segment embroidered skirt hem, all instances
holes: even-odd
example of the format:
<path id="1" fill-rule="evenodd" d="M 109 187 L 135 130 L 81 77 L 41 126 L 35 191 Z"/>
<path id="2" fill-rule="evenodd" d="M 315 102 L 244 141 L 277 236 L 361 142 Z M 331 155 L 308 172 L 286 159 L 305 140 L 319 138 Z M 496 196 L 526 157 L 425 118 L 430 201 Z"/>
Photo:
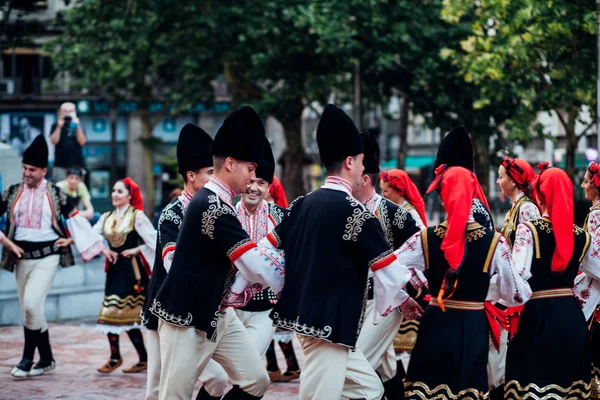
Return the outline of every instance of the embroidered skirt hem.
<path id="1" fill-rule="evenodd" d="M 513 380 L 506 383 L 505 388 L 505 399 L 509 400 L 526 399 L 546 400 L 555 399 L 590 399 L 590 383 L 582 380 L 574 382 L 569 387 L 563 387 L 554 384 L 543 386 L 541 387 L 533 383 L 527 384 L 523 386 L 518 382 Z"/>
<path id="2" fill-rule="evenodd" d="M 453 392 L 448 385 L 439 385 L 431 388 L 426 384 L 422 382 L 405 382 L 405 399 L 412 400 L 430 399 L 451 400 L 457 399 L 466 400 L 482 400 L 490 398 L 488 392 L 482 392 L 474 388 L 470 388 L 464 389 L 456 393 Z"/>

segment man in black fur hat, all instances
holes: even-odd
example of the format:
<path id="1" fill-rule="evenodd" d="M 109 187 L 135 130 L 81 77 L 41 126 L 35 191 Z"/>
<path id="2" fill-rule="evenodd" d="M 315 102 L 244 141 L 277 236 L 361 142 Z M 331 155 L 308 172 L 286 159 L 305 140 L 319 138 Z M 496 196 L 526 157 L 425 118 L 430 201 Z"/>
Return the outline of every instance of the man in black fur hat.
<path id="1" fill-rule="evenodd" d="M 324 110 L 317 131 L 317 139 L 321 160 L 329 174 L 322 187 L 294 201 L 290 207 L 290 214 L 264 239 L 272 246 L 285 251 L 286 283 L 272 314 L 275 325 L 280 328 L 295 331 L 299 336 L 306 357 L 300 385 L 299 399 L 338 399 L 342 396 L 352 398 L 381 399 L 384 393 L 381 381 L 360 350 L 356 349 L 356 341 L 364 321 L 364 313 L 368 295 L 367 281 L 369 267 L 374 273 L 375 311 L 380 318 L 400 307 L 407 319 L 418 317 L 420 308 L 402 289 L 411 277 L 408 269 L 398 263 L 376 217 L 352 196 L 352 189 L 359 185 L 363 171 L 364 148 L 358 130 L 344 111 L 330 103 Z"/>
<path id="2" fill-rule="evenodd" d="M 233 197 L 246 189 L 248 182 L 255 177 L 255 170 L 263 155 L 265 136 L 264 126 L 255 111 L 249 107 L 242 107 L 228 116 L 219 130 L 212 145 L 214 174 L 209 181 L 190 201 L 177 239 L 176 250 L 171 268 L 148 310 L 160 319 L 158 323 L 161 358 L 160 399 L 191 399 L 195 382 L 211 358 L 221 364 L 233 382 L 234 388 L 223 398 L 228 399 L 257 399 L 262 397 L 269 384 L 269 377 L 264 368 L 259 368 L 262 360 L 248 333 L 226 301 L 237 270 L 251 282 L 261 283 L 265 287 L 270 287 L 277 293 L 283 285 L 283 267 L 277 259 L 278 253 L 258 248 L 240 224 L 232 202 Z"/>
<path id="3" fill-rule="evenodd" d="M 15 271 L 19 298 L 24 315 L 24 347 L 22 359 L 10 372 L 14 377 L 21 378 L 41 375 L 55 368 L 55 364 L 49 340 L 48 326 L 44 313 L 45 299 L 50 289 L 59 264 L 66 268 L 75 264 L 70 245 L 74 244 L 85 262 L 102 252 L 109 260 L 113 260 L 111 253 L 104 247 L 102 237 L 94 233 L 88 221 L 79 214 L 70 197 L 54 184 L 45 180 L 48 163 L 48 148 L 46 140 L 43 135 L 38 135 L 23 154 L 23 182 L 5 187 L 0 200 L 0 216 L 9 210 L 5 236 L 0 230 L 0 237 L 5 245 L 3 249 L 0 268 L 10 271 Z M 39 351 L 40 360 L 34 365 L 33 361 L 36 347 Z"/>
<path id="4" fill-rule="evenodd" d="M 192 198 L 208 181 L 213 173 L 213 161 L 211 151 L 213 140 L 210 135 L 201 128 L 193 124 L 186 124 L 181 130 L 177 145 L 177 153 L 178 169 L 184 181 L 184 192 L 166 206 L 161 213 L 158 225 L 155 264 L 146 297 L 146 301 L 142 313 L 142 322 L 147 329 L 148 369 L 146 400 L 157 400 L 159 395 L 160 373 L 161 368 L 160 351 L 160 345 L 158 333 L 158 319 L 149 309 L 171 266 L 175 252 L 177 239 L 187 207 Z M 216 362 L 211 360 L 207 368 L 218 372 L 222 375 L 220 381 L 225 381 L 225 385 L 213 386 L 214 394 L 220 396 L 226 393 L 228 376 Z"/>
<path id="5" fill-rule="evenodd" d="M 365 168 L 359 185 L 353 189 L 353 196 L 363 203 L 377 218 L 381 224 L 387 240 L 392 248 L 396 251 L 409 238 L 420 230 L 415 220 L 406 209 L 379 195 L 375 188 L 379 180 L 380 165 L 380 157 L 379 146 L 375 135 L 368 131 L 360 133 L 365 150 L 363 163 Z M 382 380 L 386 399 L 403 399 L 404 385 L 401 374 L 397 374 L 397 364 L 393 346 L 393 342 L 403 318 L 402 314 L 396 311 L 387 316 L 375 326 L 374 322 L 374 311 L 373 274 L 369 270 L 369 292 L 365 315 L 365 323 L 357 341 L 357 347 L 365 356 Z M 422 272 L 411 269 L 412 278 L 406 288 L 407 292 L 412 296 L 420 299 L 422 293 L 427 293 L 426 280 Z"/>

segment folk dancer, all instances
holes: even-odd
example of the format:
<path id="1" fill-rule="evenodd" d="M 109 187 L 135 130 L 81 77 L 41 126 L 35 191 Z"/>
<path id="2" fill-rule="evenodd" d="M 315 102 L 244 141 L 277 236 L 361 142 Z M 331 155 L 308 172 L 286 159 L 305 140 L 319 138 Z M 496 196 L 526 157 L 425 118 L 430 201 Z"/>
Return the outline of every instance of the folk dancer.
<path id="1" fill-rule="evenodd" d="M 363 173 L 364 148 L 358 130 L 344 111 L 331 104 L 325 108 L 317 129 L 317 139 L 321 160 L 329 175 L 322 187 L 294 201 L 290 207 L 290 214 L 260 243 L 284 250 L 286 267 L 286 283 L 272 314 L 275 325 L 280 328 L 295 331 L 299 336 L 305 355 L 305 363 L 300 382 L 299 399 L 336 399 L 342 396 L 353 398 L 381 399 L 384 393 L 381 381 L 360 350 L 356 349 L 356 341 L 364 321 L 364 313 L 368 296 L 368 267 L 374 271 L 374 287 L 376 311 L 379 316 L 387 315 L 400 305 L 406 318 L 417 318 L 420 314 L 420 306 L 402 290 L 411 277 L 408 269 L 397 263 L 377 218 L 352 196 L 352 188 L 359 184 Z"/>
<path id="2" fill-rule="evenodd" d="M 75 264 L 70 244 L 74 244 L 85 263 L 100 253 L 109 256 L 110 254 L 102 242 L 102 238 L 93 232 L 89 222 L 79 214 L 69 196 L 55 185 L 45 180 L 48 163 L 48 145 L 43 135 L 38 135 L 23 154 L 23 182 L 6 187 L 2 194 L 0 204 L 0 215 L 8 212 L 6 235 L 0 231 L 0 240 L 4 245 L 0 265 L 3 269 L 16 272 L 17 289 L 24 317 L 24 346 L 22 360 L 10 371 L 14 377 L 21 378 L 40 375 L 55 368 L 56 363 L 54 359 L 49 339 L 48 325 L 44 315 L 45 300 L 50 289 L 59 264 L 66 268 Z M 36 347 L 39 351 L 40 360 L 34 365 L 33 361 Z"/>
<path id="3" fill-rule="evenodd" d="M 108 242 L 112 258 L 105 260 L 106 281 L 104 297 L 98 317 L 96 330 L 107 335 L 110 349 L 110 359 L 97 370 L 102 373 L 110 373 L 122 365 L 123 361 L 120 353 L 119 336 L 123 331 L 127 333 L 139 356 L 139 362 L 122 371 L 126 373 L 135 373 L 147 370 L 147 354 L 141 331 L 141 321 L 140 312 L 144 303 L 146 290 L 154 261 L 154 254 L 156 246 L 156 232 L 149 219 L 143 212 L 143 201 L 139 186 L 130 177 L 115 182 L 111 196 L 114 210 L 104 213 L 94 227 L 95 232 L 104 236 Z"/>
<path id="4" fill-rule="evenodd" d="M 600 283 L 599 279 L 588 273 L 583 272 L 577 277 L 574 292 L 582 308 L 590 330 L 591 338 L 592 360 L 593 365 L 592 378 L 591 398 L 600 399 Z M 600 164 L 592 162 L 589 166 L 586 172 L 581 186 L 584 190 L 586 199 L 591 200 L 592 205 L 583 225 L 583 230 L 587 232 L 590 236 L 591 242 L 595 247 L 600 247 Z M 600 256 L 600 252 L 592 251 L 590 257 L 598 259 Z"/>
<path id="5" fill-rule="evenodd" d="M 446 168 L 443 164 L 436 172 L 436 177 L 427 192 L 438 191 L 447 213 L 447 220 L 418 233 L 410 239 L 396 252 L 401 263 L 418 268 L 425 273 L 433 297 L 422 318 L 418 335 L 407 373 L 406 399 L 439 398 L 456 398 L 485 399 L 488 393 L 487 364 L 490 333 L 498 346 L 500 329 L 493 306 L 486 302 L 490 280 L 496 275 L 501 298 L 511 305 L 520 305 L 529 298 L 530 290 L 526 282 L 519 277 L 513 264 L 509 247 L 502 235 L 475 222 L 471 210 L 472 198 L 478 196 L 477 181 L 473 172 L 461 167 Z"/>
<path id="6" fill-rule="evenodd" d="M 160 319 L 158 326 L 161 357 L 161 379 L 159 393 L 159 399 L 191 399 L 193 392 L 194 384 L 211 358 L 222 365 L 235 386 L 224 398 L 229 399 L 260 399 L 270 384 L 266 369 L 256 368 L 263 363 L 259 353 L 254 347 L 249 334 L 227 303 L 228 297 L 237 272 L 244 274 L 248 281 L 260 283 L 278 293 L 283 285 L 283 266 L 278 260 L 278 254 L 258 248 L 241 226 L 232 203 L 233 197 L 246 189 L 247 183 L 254 177 L 257 163 L 262 159 L 265 137 L 264 125 L 252 107 L 243 106 L 227 117 L 218 132 L 212 146 L 214 174 L 206 185 L 190 201 L 177 239 L 176 250 L 171 267 L 149 310 Z"/>
<path id="7" fill-rule="evenodd" d="M 157 242 L 154 267 L 146 295 L 143 311 L 141 315 L 143 324 L 147 330 L 148 366 L 146 400 L 157 400 L 159 395 L 160 374 L 161 366 L 158 327 L 159 319 L 153 314 L 149 310 L 155 297 L 171 267 L 176 248 L 176 243 L 187 207 L 192 198 L 208 181 L 213 172 L 213 161 L 211 153 L 213 138 L 201 128 L 190 123 L 182 127 L 177 144 L 177 151 L 178 171 L 184 182 L 184 189 L 181 194 L 172 200 L 162 211 L 158 223 Z M 210 360 L 204 372 L 220 378 L 204 384 L 216 395 L 221 396 L 226 393 L 228 376 L 216 361 Z M 224 381 L 225 385 L 220 384 Z"/>
<path id="8" fill-rule="evenodd" d="M 518 329 L 507 349 L 505 399 L 537 398 L 590 398 L 591 358 L 589 339 L 585 318 L 573 293 L 574 280 L 580 268 L 587 273 L 598 276 L 600 261 L 591 254 L 597 249 L 590 245 L 590 236 L 583 230 L 573 224 L 574 216 L 573 185 L 567 174 L 559 168 L 549 168 L 547 163 L 538 164 L 540 171 L 532 181 L 533 195 L 542 212 L 541 218 L 518 225 L 513 250 L 513 256 L 520 275 L 527 280 L 533 291 L 530 301 L 525 305 L 519 320 Z"/>
<path id="9" fill-rule="evenodd" d="M 380 177 L 380 183 L 382 196 L 408 211 L 416 222 L 419 229 L 423 229 L 427 227 L 427 221 L 425 209 L 425 204 L 416 186 L 405 171 L 398 169 L 392 169 L 392 170 L 381 172 Z"/>
<path id="10" fill-rule="evenodd" d="M 365 150 L 363 162 L 364 171 L 359 185 L 353 188 L 353 196 L 367 207 L 378 219 L 388 242 L 394 250 L 398 249 L 405 241 L 420 230 L 416 221 L 410 212 L 403 207 L 399 206 L 377 194 L 375 189 L 379 176 L 380 153 L 376 137 L 371 133 L 367 131 L 360 134 Z M 374 321 L 373 272 L 369 271 L 369 290 L 364 323 L 357 341 L 356 346 L 363 354 L 381 378 L 384 387 L 385 397 L 389 399 L 403 398 L 404 386 L 401 375 L 397 375 L 397 363 L 393 343 L 403 319 L 401 313 L 397 310 L 389 314 L 375 326 Z M 426 287 L 426 281 L 422 273 L 417 274 L 411 269 L 412 278 L 406 289 L 408 293 L 412 291 L 416 294 Z M 416 295 L 411 296 L 418 300 Z"/>
<path id="11" fill-rule="evenodd" d="M 504 158 L 498 169 L 498 178 L 496 182 L 504 196 L 508 197 L 511 202 L 511 208 L 505 218 L 504 225 L 501 232 L 511 248 L 513 248 L 517 226 L 522 223 L 538 219 L 541 217 L 538 207 L 531 198 L 531 183 L 535 173 L 530 164 L 525 160 L 514 158 Z M 492 400 L 499 399 L 504 399 L 504 390 L 506 361 L 509 333 L 506 329 L 502 329 L 501 334 L 499 352 L 490 340 L 490 350 L 488 362 L 488 377 L 490 385 L 490 396 Z M 491 294 L 488 299 L 493 301 L 497 307 L 509 313 L 508 317 L 511 321 L 522 311 L 522 307 L 507 309 Z M 495 292 L 495 286 L 492 282 L 490 294 Z"/>

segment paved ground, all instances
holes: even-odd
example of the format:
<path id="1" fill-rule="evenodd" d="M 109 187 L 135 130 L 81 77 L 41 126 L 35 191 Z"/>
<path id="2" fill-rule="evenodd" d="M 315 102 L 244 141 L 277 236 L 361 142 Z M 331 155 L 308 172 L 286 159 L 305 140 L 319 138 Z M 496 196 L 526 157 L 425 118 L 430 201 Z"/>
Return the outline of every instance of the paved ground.
<path id="1" fill-rule="evenodd" d="M 0 328 L 0 400 L 14 400 L 18 399 L 37 400 L 60 399 L 76 400 L 125 399 L 144 399 L 146 374 L 125 374 L 119 369 L 108 375 L 98 373 L 96 369 L 108 361 L 108 344 L 105 336 L 94 331 L 91 325 L 78 322 L 71 323 L 50 324 L 50 333 L 54 356 L 57 361 L 57 369 L 43 376 L 19 380 L 12 378 L 9 371 L 20 361 L 23 341 L 22 326 L 5 326 Z M 272 384 L 265 396 L 264 400 L 286 400 L 297 399 L 298 381 L 290 383 L 282 383 Z M 127 336 L 124 333 L 121 337 L 121 351 L 125 367 L 137 362 L 137 355 Z M 281 354 L 277 348 L 280 368 L 285 369 L 285 363 Z M 303 361 L 301 351 L 298 347 L 297 352 L 301 366 Z"/>

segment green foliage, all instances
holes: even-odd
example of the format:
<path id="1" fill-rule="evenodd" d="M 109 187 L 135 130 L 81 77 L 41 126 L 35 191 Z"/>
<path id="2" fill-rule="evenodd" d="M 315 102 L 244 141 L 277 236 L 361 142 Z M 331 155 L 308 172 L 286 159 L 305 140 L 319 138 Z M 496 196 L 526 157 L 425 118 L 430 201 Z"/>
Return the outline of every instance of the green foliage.
<path id="1" fill-rule="evenodd" d="M 594 2 L 581 0 L 550 1 L 546 0 L 482 0 L 475 3 L 469 0 L 444 0 L 443 19 L 456 25 L 468 20 L 471 24 L 469 36 L 462 41 L 460 50 L 449 48 L 442 53 L 455 64 L 466 81 L 476 84 L 481 90 L 476 106 L 496 105 L 505 101 L 516 105 L 516 111 L 506 124 L 511 138 L 524 140 L 531 136 L 531 123 L 535 118 L 537 112 L 544 110 L 562 110 L 580 119 L 583 104 L 595 108 L 597 54 L 596 49 L 596 18 L 594 12 Z M 564 126 L 568 131 L 574 124 L 573 120 L 564 122 L 572 126 Z M 498 90 L 499 86 L 506 90 Z"/>

